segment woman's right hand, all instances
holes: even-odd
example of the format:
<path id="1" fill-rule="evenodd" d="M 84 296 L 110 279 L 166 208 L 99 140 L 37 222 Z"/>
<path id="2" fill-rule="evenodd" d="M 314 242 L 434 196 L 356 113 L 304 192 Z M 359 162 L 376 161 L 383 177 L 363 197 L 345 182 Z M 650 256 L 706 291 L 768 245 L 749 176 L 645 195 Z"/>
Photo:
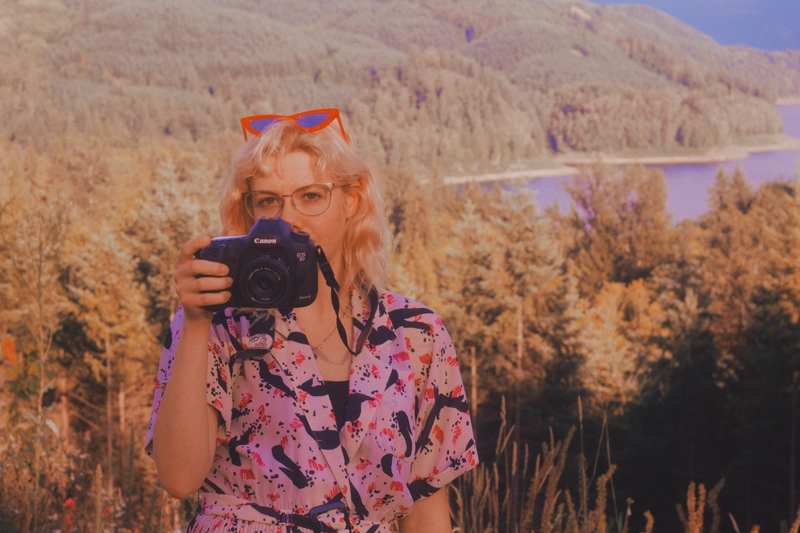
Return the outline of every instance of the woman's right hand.
<path id="1" fill-rule="evenodd" d="M 210 261 L 195 259 L 194 254 L 203 247 L 209 245 L 211 241 L 210 236 L 201 236 L 193 239 L 184 244 L 178 255 L 174 277 L 177 292 L 184 310 L 185 320 L 205 320 L 210 321 L 212 314 L 205 306 L 225 304 L 230 298 L 232 294 L 228 290 L 232 284 L 232 278 L 228 277 L 229 269 L 225 264 Z"/>

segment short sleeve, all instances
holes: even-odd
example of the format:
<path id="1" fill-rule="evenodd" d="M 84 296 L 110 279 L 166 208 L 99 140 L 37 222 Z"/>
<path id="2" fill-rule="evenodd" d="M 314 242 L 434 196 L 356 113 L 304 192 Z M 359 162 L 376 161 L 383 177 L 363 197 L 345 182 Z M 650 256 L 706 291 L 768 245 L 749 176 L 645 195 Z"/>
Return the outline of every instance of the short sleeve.
<path id="1" fill-rule="evenodd" d="M 228 350 L 230 343 L 226 341 L 228 335 L 224 326 L 218 323 L 216 314 L 209 333 L 208 356 L 208 371 L 206 384 L 207 390 L 207 402 L 219 412 L 220 426 L 218 430 L 218 439 L 224 439 L 230 434 L 230 428 L 232 405 L 231 383 Z M 152 411 L 145 446 L 145 452 L 152 457 L 152 443 L 154 426 L 162 398 L 170 377 L 173 363 L 184 320 L 183 308 L 179 307 L 170 326 L 170 331 L 165 340 L 156 379 Z"/>
<path id="2" fill-rule="evenodd" d="M 428 496 L 479 464 L 472 423 L 456 354 L 450 337 L 439 318 L 434 315 L 429 327 L 429 341 L 423 344 L 428 348 L 417 356 L 422 364 L 417 375 L 417 397 L 418 407 L 416 421 L 417 446 L 411 468 L 411 483 L 409 487 L 415 500 Z"/>

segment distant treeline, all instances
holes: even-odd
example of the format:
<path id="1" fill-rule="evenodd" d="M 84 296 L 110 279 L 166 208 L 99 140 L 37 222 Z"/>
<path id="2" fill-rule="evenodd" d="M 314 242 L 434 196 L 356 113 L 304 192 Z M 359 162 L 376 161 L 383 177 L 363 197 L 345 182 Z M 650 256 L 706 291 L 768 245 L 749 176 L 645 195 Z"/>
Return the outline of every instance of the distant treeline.
<path id="1" fill-rule="evenodd" d="M 40 149 L 50 134 L 91 134 L 119 146 L 137 147 L 142 139 L 174 138 L 192 142 L 236 130 L 240 115 L 268 112 L 291 113 L 305 108 L 339 106 L 363 149 L 379 164 L 424 171 L 469 172 L 545 162 L 555 154 L 576 151 L 669 151 L 759 141 L 783 131 L 773 98 L 800 94 L 800 51 L 771 52 L 725 47 L 661 12 L 642 6 L 597 6 L 585 2 L 505 0 L 489 4 L 475 0 L 414 2 L 231 1 L 153 1 L 46 0 L 5 5 L 0 43 L 9 52 L 0 66 L 0 133 L 12 142 L 33 143 Z"/>

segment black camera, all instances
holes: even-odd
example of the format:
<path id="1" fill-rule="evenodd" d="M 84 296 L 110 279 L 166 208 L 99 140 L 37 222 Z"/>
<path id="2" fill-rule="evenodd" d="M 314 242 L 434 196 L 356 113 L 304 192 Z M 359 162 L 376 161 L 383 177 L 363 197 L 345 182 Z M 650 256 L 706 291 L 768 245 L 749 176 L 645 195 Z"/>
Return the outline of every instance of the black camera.
<path id="1" fill-rule="evenodd" d="M 270 308 L 292 308 L 308 306 L 315 300 L 318 288 L 317 257 L 315 246 L 308 234 L 292 231 L 291 225 L 281 219 L 267 219 L 262 217 L 252 227 L 247 236 L 224 237 L 214 238 L 209 245 L 196 252 L 195 258 L 226 264 L 229 268 L 229 276 L 234 280 L 230 289 L 232 296 L 225 304 L 206 307 L 212 311 L 218 311 L 228 307 L 265 309 Z"/>

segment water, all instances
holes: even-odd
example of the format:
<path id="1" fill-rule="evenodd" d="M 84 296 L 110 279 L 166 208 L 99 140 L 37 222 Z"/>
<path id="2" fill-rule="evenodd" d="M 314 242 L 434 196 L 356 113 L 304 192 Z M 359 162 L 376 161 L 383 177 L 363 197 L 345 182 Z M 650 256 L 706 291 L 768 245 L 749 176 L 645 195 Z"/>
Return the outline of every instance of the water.
<path id="1" fill-rule="evenodd" d="M 715 177 L 721 165 L 729 175 L 733 172 L 737 165 L 741 166 L 749 182 L 756 188 L 763 182 L 777 180 L 781 178 L 790 179 L 800 170 L 800 150 L 782 150 L 784 151 L 756 153 L 747 158 L 720 163 L 667 165 L 659 167 L 664 171 L 668 192 L 667 207 L 676 222 L 682 219 L 695 217 L 709 210 L 707 203 L 708 190 L 715 182 Z M 534 179 L 528 183 L 528 188 L 537 191 L 537 200 L 542 207 L 557 202 L 563 213 L 570 204 L 570 197 L 563 189 L 563 184 L 570 179 L 565 176 Z M 779 106 L 786 134 L 800 139 L 800 105 Z"/>

